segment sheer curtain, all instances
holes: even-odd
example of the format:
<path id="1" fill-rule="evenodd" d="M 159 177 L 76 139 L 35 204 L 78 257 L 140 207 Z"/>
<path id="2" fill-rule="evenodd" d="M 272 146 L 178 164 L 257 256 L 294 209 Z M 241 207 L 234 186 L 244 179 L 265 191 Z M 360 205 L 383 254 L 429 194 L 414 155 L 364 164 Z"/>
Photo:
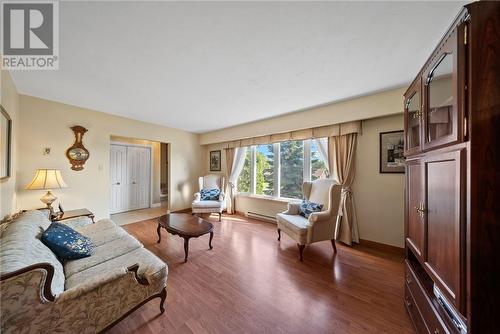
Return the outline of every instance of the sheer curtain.
<path id="1" fill-rule="evenodd" d="M 339 216 L 336 234 L 337 239 L 351 246 L 353 241 L 359 243 L 359 235 L 353 195 L 351 189 L 352 184 L 354 180 L 355 168 L 355 158 L 357 138 L 357 133 L 351 133 L 345 135 L 328 137 L 328 145 L 329 165 L 332 167 L 330 173 L 332 178 L 342 185 L 341 198 L 339 209 Z"/>
<path id="2" fill-rule="evenodd" d="M 239 174 L 240 174 L 244 166 L 245 159 L 247 148 L 245 147 L 239 147 L 237 148 L 230 148 L 226 149 L 226 159 L 227 171 L 229 175 L 229 178 L 227 186 L 228 188 L 226 192 L 227 194 L 227 200 L 226 204 L 228 214 L 234 214 L 235 210 L 234 192 Z"/>
<path id="3" fill-rule="evenodd" d="M 316 139 L 312 139 L 318 149 L 318 152 L 321 158 L 324 162 L 329 173 L 329 175 L 332 175 L 330 168 L 330 166 L 328 156 L 328 138 L 318 138 Z"/>

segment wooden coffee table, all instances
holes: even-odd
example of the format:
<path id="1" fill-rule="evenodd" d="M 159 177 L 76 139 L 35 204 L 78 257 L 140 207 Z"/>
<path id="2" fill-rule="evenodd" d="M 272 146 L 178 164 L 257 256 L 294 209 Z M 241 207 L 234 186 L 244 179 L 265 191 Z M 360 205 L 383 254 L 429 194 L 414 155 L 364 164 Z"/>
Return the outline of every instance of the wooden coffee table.
<path id="1" fill-rule="evenodd" d="M 158 239 L 157 243 L 160 243 L 161 239 L 161 228 L 163 228 L 172 235 L 178 235 L 184 239 L 185 262 L 187 262 L 188 257 L 189 243 L 189 238 L 196 238 L 208 233 L 210 233 L 209 248 L 212 249 L 213 229 L 213 224 L 199 217 L 186 214 L 177 214 L 173 213 L 171 214 L 164 215 L 158 218 L 158 225 L 157 229 Z"/>

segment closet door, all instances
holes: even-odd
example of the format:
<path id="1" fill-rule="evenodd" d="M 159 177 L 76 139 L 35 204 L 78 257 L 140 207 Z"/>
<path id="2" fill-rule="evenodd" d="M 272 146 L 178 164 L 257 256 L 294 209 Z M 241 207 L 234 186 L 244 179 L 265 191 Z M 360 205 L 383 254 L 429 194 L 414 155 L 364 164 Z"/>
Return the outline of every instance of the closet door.
<path id="1" fill-rule="evenodd" d="M 464 312 L 463 305 L 463 294 L 465 279 L 464 270 L 461 259 L 465 254 L 465 245 L 463 244 L 465 227 L 464 202 L 465 180 L 465 166 L 466 153 L 465 144 L 454 148 L 428 154 L 425 159 L 425 184 L 426 204 L 425 208 L 427 223 L 427 250 L 425 260 L 425 266 L 427 271 L 441 291 L 458 310 Z"/>
<path id="2" fill-rule="evenodd" d="M 148 148 L 137 148 L 138 162 L 138 185 L 138 202 L 139 208 L 146 208 L 150 207 L 150 187 L 151 181 L 150 177 L 151 169 L 151 157 L 150 152 L 152 151 Z"/>
<path id="3" fill-rule="evenodd" d="M 127 149 L 125 146 L 115 145 L 111 145 L 110 152 L 111 156 L 110 157 L 111 196 L 110 211 L 111 214 L 127 211 L 128 210 L 127 177 Z"/>
<path id="4" fill-rule="evenodd" d="M 149 207 L 150 171 L 150 151 L 148 148 L 128 146 L 127 149 L 127 161 L 128 179 L 129 187 L 128 185 L 129 199 L 129 210 L 134 210 Z"/>

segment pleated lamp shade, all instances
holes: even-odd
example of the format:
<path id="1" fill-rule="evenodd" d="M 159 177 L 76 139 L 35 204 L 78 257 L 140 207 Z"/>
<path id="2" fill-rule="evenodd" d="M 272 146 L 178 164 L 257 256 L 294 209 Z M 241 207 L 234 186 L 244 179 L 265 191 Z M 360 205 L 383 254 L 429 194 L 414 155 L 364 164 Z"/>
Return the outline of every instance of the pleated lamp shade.
<path id="1" fill-rule="evenodd" d="M 24 189 L 33 190 L 56 189 L 66 188 L 68 187 L 62 178 L 60 170 L 56 169 L 37 169 L 35 175 L 33 179 Z"/>

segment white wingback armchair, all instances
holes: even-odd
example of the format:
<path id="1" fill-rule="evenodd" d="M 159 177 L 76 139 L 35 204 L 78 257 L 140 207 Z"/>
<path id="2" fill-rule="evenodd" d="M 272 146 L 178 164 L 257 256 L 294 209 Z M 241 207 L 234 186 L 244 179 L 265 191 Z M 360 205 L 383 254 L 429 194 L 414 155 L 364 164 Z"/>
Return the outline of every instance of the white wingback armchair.
<path id="1" fill-rule="evenodd" d="M 304 198 L 312 202 L 323 205 L 323 211 L 312 213 L 308 219 L 299 214 L 300 203 L 289 203 L 287 211 L 277 214 L 278 241 L 281 239 L 281 230 L 289 236 L 296 241 L 299 249 L 300 256 L 299 257 L 301 262 L 303 259 L 303 251 L 306 245 L 316 242 L 330 239 L 335 253 L 337 252 L 334 237 L 339 206 L 340 202 L 341 186 L 331 179 L 323 179 L 315 181 L 303 183 L 303 192 Z"/>
<path id="2" fill-rule="evenodd" d="M 199 191 L 203 190 L 220 189 L 220 194 L 218 200 L 201 200 L 200 192 L 195 193 L 194 200 L 192 203 L 192 213 L 200 215 L 206 214 L 217 213 L 219 214 L 219 221 L 221 221 L 222 212 L 226 209 L 224 189 L 225 189 L 225 179 L 223 176 L 211 174 L 199 178 Z"/>

